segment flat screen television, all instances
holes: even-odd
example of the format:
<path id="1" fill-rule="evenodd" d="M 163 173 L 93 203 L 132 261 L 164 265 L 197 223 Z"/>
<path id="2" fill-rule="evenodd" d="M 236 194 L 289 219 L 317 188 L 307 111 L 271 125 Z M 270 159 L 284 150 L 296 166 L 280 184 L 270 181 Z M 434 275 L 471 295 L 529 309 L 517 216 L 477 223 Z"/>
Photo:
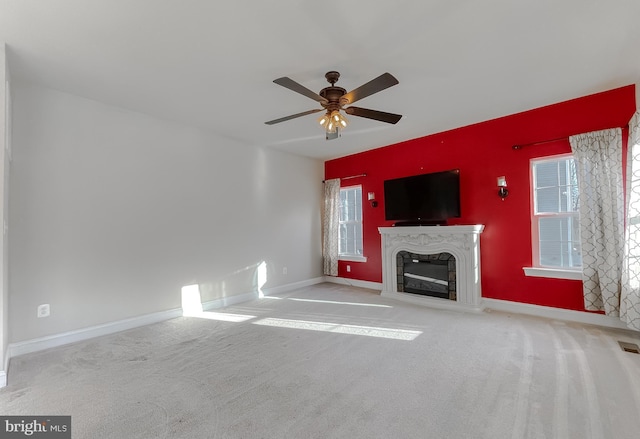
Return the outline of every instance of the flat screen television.
<path id="1" fill-rule="evenodd" d="M 388 180 L 384 181 L 384 191 L 385 219 L 391 221 L 398 221 L 397 225 L 426 224 L 446 224 L 448 219 L 460 217 L 460 194 L 459 169 L 430 173 Z"/>

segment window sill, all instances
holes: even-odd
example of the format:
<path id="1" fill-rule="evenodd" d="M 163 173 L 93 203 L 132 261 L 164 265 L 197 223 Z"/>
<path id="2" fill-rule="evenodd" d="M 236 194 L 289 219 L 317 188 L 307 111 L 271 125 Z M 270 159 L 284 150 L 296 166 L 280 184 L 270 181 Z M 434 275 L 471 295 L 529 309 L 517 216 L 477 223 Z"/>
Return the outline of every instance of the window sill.
<path id="1" fill-rule="evenodd" d="M 526 276 L 536 277 L 555 278 L 559 279 L 582 280 L 582 270 L 558 269 L 553 268 L 533 267 L 523 267 Z"/>
<path id="2" fill-rule="evenodd" d="M 367 258 L 363 256 L 357 255 L 339 255 L 339 260 L 343 261 L 356 262 L 366 262 Z"/>

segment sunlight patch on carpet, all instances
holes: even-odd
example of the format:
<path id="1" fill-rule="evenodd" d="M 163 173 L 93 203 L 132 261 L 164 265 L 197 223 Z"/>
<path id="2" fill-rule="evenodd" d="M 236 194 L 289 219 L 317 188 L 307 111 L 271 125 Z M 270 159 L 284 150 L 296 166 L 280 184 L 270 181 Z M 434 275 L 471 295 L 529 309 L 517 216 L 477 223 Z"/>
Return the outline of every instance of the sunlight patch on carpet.
<path id="1" fill-rule="evenodd" d="M 335 301 L 324 300 L 310 299 L 288 298 L 288 300 L 304 302 L 322 303 L 333 304 L 347 305 L 356 306 L 379 307 L 384 308 L 393 308 L 389 305 L 378 304 L 362 303 L 351 302 Z"/>
<path id="2" fill-rule="evenodd" d="M 229 313 L 207 312 L 202 312 L 198 313 L 192 314 L 188 317 L 194 317 L 212 320 L 232 322 L 238 323 L 243 322 L 256 318 L 256 316 L 250 315 L 233 314 Z"/>
<path id="3" fill-rule="evenodd" d="M 423 333 L 420 331 L 364 326 L 319 322 L 296 320 L 273 318 L 265 318 L 252 323 L 258 325 L 287 328 L 308 330 L 355 335 L 383 338 L 409 341 L 413 340 Z"/>

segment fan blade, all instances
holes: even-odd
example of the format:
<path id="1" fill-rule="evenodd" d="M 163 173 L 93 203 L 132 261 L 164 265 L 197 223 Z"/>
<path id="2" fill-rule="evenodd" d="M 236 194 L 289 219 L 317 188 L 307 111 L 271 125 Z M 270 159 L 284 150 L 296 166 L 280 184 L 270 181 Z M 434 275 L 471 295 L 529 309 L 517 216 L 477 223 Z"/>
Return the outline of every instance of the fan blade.
<path id="1" fill-rule="evenodd" d="M 310 110 L 303 112 L 299 113 L 288 116 L 273 120 L 265 122 L 265 124 L 270 125 L 276 124 L 282 122 L 300 117 L 322 111 L 325 111 L 322 109 L 312 109 L 314 110 Z"/>
<path id="2" fill-rule="evenodd" d="M 374 110 L 357 107 L 347 107 L 344 111 L 348 114 L 376 120 L 392 124 L 395 124 L 401 119 L 402 115 L 390 113 Z"/>
<path id="3" fill-rule="evenodd" d="M 287 77 L 282 77 L 272 81 L 275 83 L 291 90 L 315 100 L 321 103 L 327 103 L 327 100 L 316 93 Z"/>
<path id="4" fill-rule="evenodd" d="M 388 73 L 384 73 L 378 77 L 359 87 L 347 93 L 340 98 L 343 105 L 351 104 L 359 100 L 378 92 L 395 85 L 399 83 L 395 77 Z"/>

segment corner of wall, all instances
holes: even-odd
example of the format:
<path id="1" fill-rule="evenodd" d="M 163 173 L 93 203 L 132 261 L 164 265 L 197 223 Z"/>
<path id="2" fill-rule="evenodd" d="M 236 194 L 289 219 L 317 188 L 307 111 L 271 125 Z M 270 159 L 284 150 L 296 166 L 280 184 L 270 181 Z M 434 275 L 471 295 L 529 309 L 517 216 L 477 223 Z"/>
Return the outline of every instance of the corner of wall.
<path id="1" fill-rule="evenodd" d="M 0 235 L 0 359 L 2 366 L 0 373 L 0 387 L 6 386 L 8 365 L 9 361 L 8 344 L 9 337 L 8 332 L 8 307 L 7 256 L 6 228 L 7 198 L 8 176 L 5 151 L 10 143 L 10 131 L 9 126 L 10 122 L 9 79 L 9 71 L 6 53 L 6 45 L 4 41 L 0 41 L 0 197 L 0 221 L 2 221 Z"/>

